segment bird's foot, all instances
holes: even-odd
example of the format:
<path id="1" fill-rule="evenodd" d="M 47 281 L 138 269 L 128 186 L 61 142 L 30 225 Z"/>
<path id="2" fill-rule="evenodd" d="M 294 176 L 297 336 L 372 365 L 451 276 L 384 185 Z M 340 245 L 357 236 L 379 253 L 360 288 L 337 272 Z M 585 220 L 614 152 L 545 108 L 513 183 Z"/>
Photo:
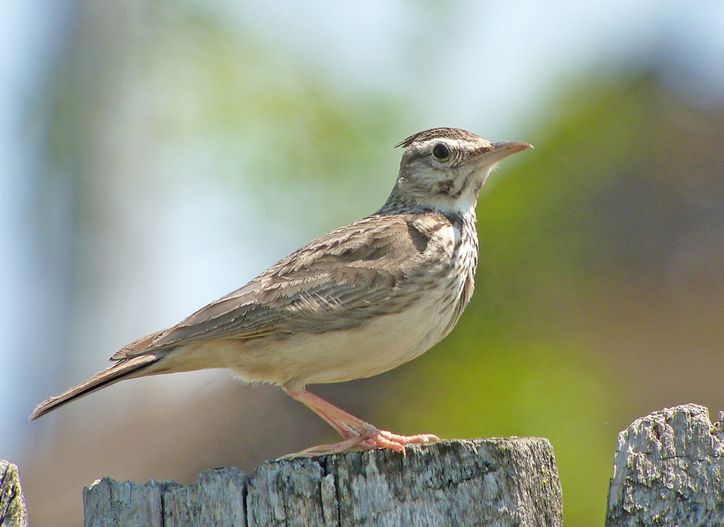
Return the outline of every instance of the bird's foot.
<path id="1" fill-rule="evenodd" d="M 405 456 L 405 446 L 429 444 L 440 440 L 434 434 L 422 434 L 407 436 L 395 434 L 389 431 L 379 430 L 369 424 L 367 430 L 360 434 L 351 435 L 346 439 L 337 443 L 320 445 L 306 449 L 297 453 L 286 455 L 279 459 L 287 459 L 297 457 L 309 457 L 339 453 L 349 451 L 364 451 L 376 449 L 388 449 L 400 453 Z"/>
<path id="2" fill-rule="evenodd" d="M 395 451 L 404 455 L 406 446 L 428 444 L 439 441 L 439 437 L 432 434 L 420 434 L 408 436 L 400 435 L 391 432 L 374 429 L 360 437 L 360 447 L 364 450 L 369 450 L 377 448 L 388 449 Z"/>
<path id="3" fill-rule="evenodd" d="M 279 458 L 281 460 L 302 457 L 312 457 L 339 453 L 354 450 L 359 450 L 358 446 L 360 443 L 360 437 L 353 437 L 337 443 L 325 444 L 314 446 L 295 453 L 288 454 Z"/>
<path id="4" fill-rule="evenodd" d="M 361 451 L 372 450 L 378 448 L 392 450 L 405 455 L 405 446 L 427 444 L 440 440 L 437 436 L 430 434 L 423 434 L 408 436 L 404 436 L 381 430 L 339 408 L 311 393 L 299 388 L 285 387 L 285 391 L 292 397 L 304 404 L 316 413 L 339 433 L 345 439 L 338 443 L 321 445 L 304 450 L 298 453 L 285 456 L 285 458 L 300 457 L 308 457 L 327 454 L 333 454 L 353 450 Z"/>

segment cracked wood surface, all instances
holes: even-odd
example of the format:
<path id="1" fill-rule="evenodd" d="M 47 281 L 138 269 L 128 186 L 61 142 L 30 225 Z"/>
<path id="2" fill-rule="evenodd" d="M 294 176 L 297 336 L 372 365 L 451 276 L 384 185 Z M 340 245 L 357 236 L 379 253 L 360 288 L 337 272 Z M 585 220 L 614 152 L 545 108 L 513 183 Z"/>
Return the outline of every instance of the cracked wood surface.
<path id="1" fill-rule="evenodd" d="M 0 460 L 0 527 L 27 527 L 28 523 L 25 502 L 17 466 L 4 460 Z"/>
<path id="2" fill-rule="evenodd" d="M 388 451 L 354 452 L 309 458 L 288 459 L 264 463 L 249 475 L 234 467 L 203 471 L 197 481 L 188 485 L 171 482 L 151 482 L 140 484 L 103 479 L 84 490 L 85 526 L 126 526 L 234 525 L 245 526 L 422 526 L 432 525 L 538 526 L 553 527 L 562 525 L 561 490 L 552 448 L 548 440 L 537 438 L 511 438 L 468 441 L 445 441 L 425 446 L 408 448 L 406 457 Z"/>
<path id="3" fill-rule="evenodd" d="M 703 406 L 688 404 L 669 409 L 665 409 L 636 420 L 619 436 L 614 461 L 614 472 L 610 482 L 606 523 L 607 527 L 660 526 L 724 526 L 724 434 L 722 430 L 724 412 L 720 413 L 720 421 L 715 424 L 710 423 L 708 410 Z"/>

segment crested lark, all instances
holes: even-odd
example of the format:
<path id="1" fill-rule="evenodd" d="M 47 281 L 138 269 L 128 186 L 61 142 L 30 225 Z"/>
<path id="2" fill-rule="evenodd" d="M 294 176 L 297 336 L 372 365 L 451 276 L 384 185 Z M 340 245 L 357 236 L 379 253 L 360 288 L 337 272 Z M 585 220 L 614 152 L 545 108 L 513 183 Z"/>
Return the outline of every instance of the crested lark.
<path id="1" fill-rule="evenodd" d="M 305 454 L 359 449 L 388 448 L 404 453 L 404 445 L 426 443 L 438 439 L 432 435 L 401 436 L 380 430 L 304 390 L 307 383 L 331 383 L 372 376 L 390 370 L 424 353 L 453 329 L 473 293 L 478 248 L 475 208 L 478 195 L 487 177 L 499 161 L 531 146 L 520 142 L 491 142 L 462 129 L 434 128 L 410 136 L 398 145 L 404 148 L 398 177 L 388 200 L 377 213 L 321 236 L 283 259 L 238 290 L 202 308 L 178 324 L 142 338 L 122 348 L 110 358 L 116 363 L 79 385 L 40 404 L 29 418 L 34 419 L 68 402 L 123 379 L 211 368 L 228 368 L 241 380 L 274 383 L 320 416 L 344 438 L 340 443 L 308 449 Z"/>

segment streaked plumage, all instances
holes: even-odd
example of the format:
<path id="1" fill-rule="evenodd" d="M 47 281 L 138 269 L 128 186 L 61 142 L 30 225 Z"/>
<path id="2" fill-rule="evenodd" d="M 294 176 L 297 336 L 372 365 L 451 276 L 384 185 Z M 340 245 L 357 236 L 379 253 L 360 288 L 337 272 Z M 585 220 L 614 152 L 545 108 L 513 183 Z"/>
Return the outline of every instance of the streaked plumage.
<path id="1" fill-rule="evenodd" d="M 521 143 L 493 143 L 460 129 L 436 128 L 410 136 L 398 145 L 405 148 L 397 181 L 387 202 L 377 213 L 321 236 L 278 262 L 244 286 L 201 309 L 173 327 L 148 335 L 122 348 L 111 357 L 115 364 L 81 385 L 40 404 L 31 415 L 33 419 L 73 399 L 126 378 L 208 368 L 228 368 L 243 380 L 276 383 L 326 418 L 304 390 L 306 383 L 338 382 L 378 374 L 413 359 L 433 346 L 453 329 L 473 293 L 478 251 L 474 212 L 477 196 L 490 170 L 501 158 L 528 147 Z M 348 441 L 355 438 L 344 430 L 363 428 L 359 423 L 340 425 L 340 420 L 331 423 Z M 364 446 L 370 438 L 358 440 L 353 446 Z"/>

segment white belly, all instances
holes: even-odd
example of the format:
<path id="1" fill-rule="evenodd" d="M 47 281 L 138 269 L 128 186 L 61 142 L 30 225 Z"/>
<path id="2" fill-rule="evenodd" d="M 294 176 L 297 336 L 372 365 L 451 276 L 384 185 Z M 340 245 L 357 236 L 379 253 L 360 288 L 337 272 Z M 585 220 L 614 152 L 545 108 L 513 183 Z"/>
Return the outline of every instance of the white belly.
<path id="1" fill-rule="evenodd" d="M 244 345 L 243 349 L 233 346 L 226 350 L 216 349 L 225 365 L 243 380 L 269 382 L 276 384 L 297 383 L 332 383 L 372 376 L 392 369 L 419 356 L 443 338 L 450 318 L 447 313 L 440 315 L 441 302 L 437 294 L 430 294 L 403 312 L 382 316 L 356 328 L 320 334 L 303 334 L 283 340 L 261 340 Z"/>

